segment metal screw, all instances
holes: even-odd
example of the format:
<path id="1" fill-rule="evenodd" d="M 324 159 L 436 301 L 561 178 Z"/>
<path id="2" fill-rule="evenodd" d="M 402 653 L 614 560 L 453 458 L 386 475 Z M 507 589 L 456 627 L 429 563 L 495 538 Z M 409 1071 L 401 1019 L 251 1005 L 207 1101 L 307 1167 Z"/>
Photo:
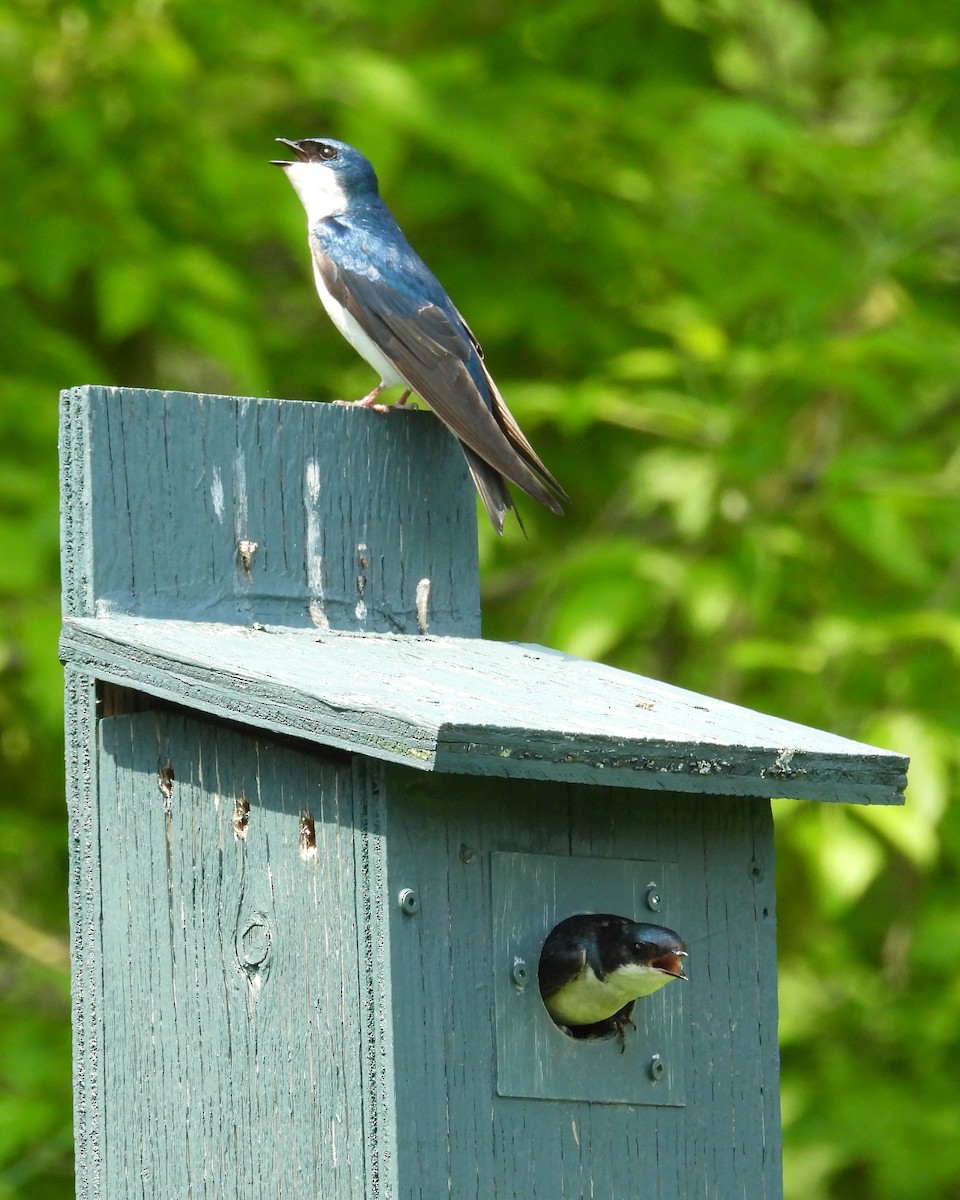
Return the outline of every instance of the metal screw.
<path id="1" fill-rule="evenodd" d="M 665 1070 L 665 1066 L 659 1054 L 654 1054 L 651 1058 L 648 1067 L 648 1073 L 651 1080 L 655 1083 L 660 1080 Z"/>
<path id="2" fill-rule="evenodd" d="M 514 984 L 521 989 L 525 987 L 528 976 L 527 967 L 525 961 L 520 958 L 515 958 L 511 972 L 511 977 Z"/>
<path id="3" fill-rule="evenodd" d="M 400 891 L 398 898 L 399 905 L 402 911 L 408 915 L 413 915 L 418 912 L 420 905 L 420 900 L 416 891 L 410 888 L 405 888 Z"/>
<path id="4" fill-rule="evenodd" d="M 661 898 L 659 889 L 656 884 L 652 884 L 647 887 L 645 895 L 645 900 L 648 908 L 652 911 L 659 911 L 661 904 Z"/>

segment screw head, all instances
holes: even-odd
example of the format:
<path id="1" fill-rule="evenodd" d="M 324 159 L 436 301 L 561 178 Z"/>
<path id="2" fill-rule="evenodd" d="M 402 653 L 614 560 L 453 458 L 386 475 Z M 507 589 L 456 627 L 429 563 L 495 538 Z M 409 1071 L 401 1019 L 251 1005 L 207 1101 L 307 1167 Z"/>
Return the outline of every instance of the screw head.
<path id="1" fill-rule="evenodd" d="M 648 909 L 655 912 L 660 910 L 661 905 L 661 897 L 659 887 L 655 884 L 651 884 L 646 888 L 645 901 Z"/>
<path id="2" fill-rule="evenodd" d="M 420 900 L 417 892 L 410 888 L 403 888 L 399 893 L 398 898 L 398 902 L 402 911 L 408 915 L 413 915 L 418 912 L 420 905 Z"/>
<path id="3" fill-rule="evenodd" d="M 528 977 L 527 965 L 523 959 L 515 958 L 511 972 L 511 978 L 514 984 L 519 988 L 525 987 Z"/>
<path id="4" fill-rule="evenodd" d="M 648 1072 L 650 1079 L 654 1082 L 658 1082 L 663 1075 L 665 1068 L 664 1062 L 659 1054 L 654 1054 L 651 1058 L 648 1067 Z"/>

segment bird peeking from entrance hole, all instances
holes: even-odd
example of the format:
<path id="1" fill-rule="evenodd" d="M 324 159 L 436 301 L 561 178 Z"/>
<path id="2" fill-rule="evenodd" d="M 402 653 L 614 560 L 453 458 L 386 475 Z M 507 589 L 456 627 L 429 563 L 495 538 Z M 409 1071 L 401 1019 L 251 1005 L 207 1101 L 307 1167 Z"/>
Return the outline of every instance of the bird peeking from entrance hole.
<path id="1" fill-rule="evenodd" d="M 558 515 L 567 496 L 528 442 L 501 396 L 485 364 L 482 348 L 441 285 L 412 248 L 379 195 L 377 177 L 367 158 L 347 144 L 330 138 L 276 139 L 294 152 L 297 161 L 278 161 L 305 207 L 316 285 L 322 303 L 337 329 L 379 375 L 379 385 L 355 404 L 387 410 L 376 401 L 385 388 L 402 386 L 401 406 L 413 392 L 422 398 L 459 441 L 470 472 L 493 527 L 502 534 L 506 511 L 516 510 L 507 480 Z"/>
<path id="2" fill-rule="evenodd" d="M 687 955 L 686 944 L 676 932 L 661 926 L 639 923 L 625 917 L 608 914 L 578 914 L 561 921 L 547 937 L 539 960 L 539 985 L 544 1004 L 557 1026 L 575 1038 L 598 1039 L 617 1035 L 622 1053 L 625 1046 L 625 1028 L 634 1024 L 631 1018 L 635 1000 L 649 995 L 675 979 L 685 979 L 682 961 Z"/>

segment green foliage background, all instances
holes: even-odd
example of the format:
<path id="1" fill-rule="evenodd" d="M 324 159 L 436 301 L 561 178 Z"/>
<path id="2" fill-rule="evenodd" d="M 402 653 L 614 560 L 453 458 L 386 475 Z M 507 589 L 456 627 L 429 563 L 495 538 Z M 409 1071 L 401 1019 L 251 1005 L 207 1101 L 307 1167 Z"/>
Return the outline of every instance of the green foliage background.
<path id="1" fill-rule="evenodd" d="M 778 803 L 783 1089 L 788 1197 L 945 1200 L 960 1197 L 960 806 L 956 805 L 960 615 L 960 333 L 957 326 L 960 267 L 960 23 L 946 0 L 577 0 L 492 2 L 435 0 L 210 0 L 7 0 L 0 14 L 0 765 L 0 1200 L 59 1200 L 72 1195 L 65 848 L 57 623 L 56 391 L 67 384 L 95 382 L 311 398 L 361 395 L 373 380 L 325 319 L 312 291 L 300 205 L 280 174 L 268 166 L 274 136 L 336 135 L 362 147 L 377 165 L 386 199 L 482 338 L 493 370 L 518 418 L 574 499 L 563 521 L 523 504 L 530 539 L 481 530 L 487 636 L 534 639 L 913 755 L 908 807 L 895 811 Z"/>

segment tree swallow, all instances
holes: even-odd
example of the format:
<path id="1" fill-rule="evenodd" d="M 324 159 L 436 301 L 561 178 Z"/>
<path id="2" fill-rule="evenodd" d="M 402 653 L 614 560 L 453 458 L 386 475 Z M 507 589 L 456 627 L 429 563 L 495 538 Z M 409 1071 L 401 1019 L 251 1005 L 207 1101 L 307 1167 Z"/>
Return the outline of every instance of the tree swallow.
<path id="1" fill-rule="evenodd" d="M 543 945 L 539 965 L 539 983 L 544 1004 L 555 1022 L 574 1037 L 595 1038 L 618 1035 L 622 1051 L 625 1044 L 624 1028 L 630 1023 L 635 1000 L 648 996 L 674 979 L 686 979 L 681 960 L 687 956 L 686 943 L 673 931 L 661 926 L 639 923 L 622 916 L 606 914 L 578 914 L 561 921 L 551 932 Z"/>
<path id="2" fill-rule="evenodd" d="M 356 404 L 387 410 L 376 401 L 384 389 L 399 385 L 405 389 L 398 403 L 403 406 L 412 392 L 420 396 L 460 441 L 471 475 L 494 527 L 502 534 L 506 510 L 517 511 L 505 481 L 509 481 L 558 514 L 566 494 L 532 448 L 509 411 L 485 365 L 481 346 L 435 276 L 415 253 L 379 195 L 377 178 L 369 161 L 355 149 L 333 138 L 294 140 L 278 138 L 296 154 L 296 162 L 274 161 L 283 169 L 305 207 L 316 285 L 322 303 L 337 329 L 379 375 L 380 384 Z"/>

